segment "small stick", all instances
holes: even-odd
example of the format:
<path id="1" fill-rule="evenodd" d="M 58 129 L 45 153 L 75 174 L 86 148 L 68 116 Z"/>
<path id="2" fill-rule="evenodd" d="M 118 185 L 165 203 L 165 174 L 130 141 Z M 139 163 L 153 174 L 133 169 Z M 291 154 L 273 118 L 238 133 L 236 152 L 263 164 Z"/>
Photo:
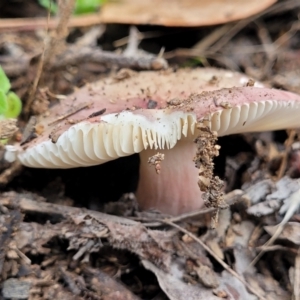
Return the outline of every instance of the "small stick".
<path id="1" fill-rule="evenodd" d="M 265 252 L 267 247 L 273 244 L 273 243 L 279 236 L 284 228 L 286 224 L 294 214 L 299 207 L 300 203 L 300 189 L 294 193 L 289 197 L 290 199 L 289 207 L 288 208 L 283 219 L 277 226 L 277 228 L 275 232 L 271 238 L 262 246 L 262 249 L 250 264 L 249 267 L 254 266 Z"/>
<path id="2" fill-rule="evenodd" d="M 294 300 L 300 300 L 300 249 L 298 249 L 298 252 L 295 261 L 294 274 L 293 291 Z"/>
<path id="3" fill-rule="evenodd" d="M 158 57 L 150 54 L 142 54 L 131 56 L 127 56 L 122 53 L 117 53 L 108 51 L 104 51 L 98 48 L 84 47 L 79 48 L 75 46 L 70 48 L 66 52 L 61 54 L 57 60 L 49 67 L 52 69 L 60 68 L 63 66 L 80 62 L 92 62 L 108 64 L 114 64 L 121 68 L 130 68 L 151 70 L 156 70 L 167 69 L 168 65 L 167 61 L 163 58 Z"/>
<path id="4" fill-rule="evenodd" d="M 49 126 L 61 121 L 72 115 L 73 115 L 82 110 L 90 106 L 93 103 L 83 103 L 83 104 L 76 106 L 75 107 L 71 109 L 71 111 L 59 117 L 53 121 L 47 124 L 49 125 Z"/>
<path id="5" fill-rule="evenodd" d="M 277 180 L 281 179 L 283 176 L 286 169 L 288 157 L 288 155 L 290 151 L 291 147 L 296 135 L 296 131 L 295 130 L 291 130 L 289 133 L 288 138 L 285 142 L 286 149 L 283 156 L 281 163 L 280 168 L 277 175 Z"/>
<path id="6" fill-rule="evenodd" d="M 193 218 L 200 216 L 204 214 L 212 213 L 216 212 L 219 208 L 211 207 L 210 208 L 206 208 L 182 214 L 178 216 L 168 218 L 168 221 L 173 222 L 180 222 L 188 219 Z M 225 201 L 224 207 L 220 207 L 221 209 L 239 202 L 246 198 L 248 196 L 241 190 L 236 190 L 232 191 L 225 195 L 224 196 L 224 203 Z M 154 219 L 148 218 L 140 218 L 136 217 L 138 218 L 130 218 L 137 221 L 145 222 L 149 222 L 147 223 L 143 223 L 144 226 L 149 227 L 157 227 L 162 226 L 163 222 L 164 221 L 157 221 L 149 223 Z"/>
<path id="7" fill-rule="evenodd" d="M 13 32 L 35 31 L 39 29 L 43 29 L 47 28 L 51 30 L 51 29 L 55 29 L 58 25 L 59 20 L 55 17 L 51 17 L 48 22 L 46 17 L 38 17 L 36 18 L 15 18 L 1 19 L 0 28 L 0 32 Z M 66 26 L 69 28 L 76 27 L 87 27 L 100 24 L 101 20 L 99 13 L 93 13 L 89 14 L 86 14 L 78 16 L 71 16 L 70 20 Z"/>
<path id="8" fill-rule="evenodd" d="M 4 170 L 0 175 L 0 186 L 6 186 L 13 178 L 19 174 L 20 174 L 23 169 L 23 167 L 19 161 L 16 161 L 12 163 L 10 167 Z"/>
<path id="9" fill-rule="evenodd" d="M 106 108 L 103 109 L 93 113 L 90 115 L 89 115 L 87 119 L 91 118 L 104 114 L 106 112 Z"/>
<path id="10" fill-rule="evenodd" d="M 48 44 L 45 40 L 43 50 L 38 65 L 37 73 L 32 86 L 29 92 L 28 98 L 24 108 L 24 112 L 27 117 L 30 112 L 31 106 L 34 100 L 35 95 L 39 84 L 40 79 L 43 73 L 45 65 L 50 62 L 51 58 L 56 54 L 59 42 L 60 44 L 67 35 L 67 25 L 71 16 L 73 9 L 75 6 L 75 0 L 69 0 L 63 7 L 62 2 L 63 4 L 62 0 L 59 7 L 64 9 L 60 13 L 60 18 L 55 31 L 56 35 L 50 39 Z M 47 21 L 49 22 L 50 16 L 48 12 L 48 17 Z"/>

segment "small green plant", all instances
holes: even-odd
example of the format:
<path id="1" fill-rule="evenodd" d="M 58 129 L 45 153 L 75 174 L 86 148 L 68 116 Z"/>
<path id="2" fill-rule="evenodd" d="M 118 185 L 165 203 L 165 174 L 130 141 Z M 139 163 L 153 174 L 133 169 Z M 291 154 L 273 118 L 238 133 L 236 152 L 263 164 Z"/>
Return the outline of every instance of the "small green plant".
<path id="1" fill-rule="evenodd" d="M 76 0 L 76 3 L 74 13 L 75 15 L 88 13 L 96 11 L 106 0 Z M 39 4 L 44 7 L 48 9 L 53 14 L 57 14 L 58 10 L 58 7 L 56 3 L 52 0 L 39 0 Z"/>
<path id="2" fill-rule="evenodd" d="M 22 107 L 22 103 L 20 99 L 14 92 L 10 91 L 11 86 L 9 80 L 1 66 L 0 67 L 0 119 L 11 118 L 16 118 L 21 113 Z"/>

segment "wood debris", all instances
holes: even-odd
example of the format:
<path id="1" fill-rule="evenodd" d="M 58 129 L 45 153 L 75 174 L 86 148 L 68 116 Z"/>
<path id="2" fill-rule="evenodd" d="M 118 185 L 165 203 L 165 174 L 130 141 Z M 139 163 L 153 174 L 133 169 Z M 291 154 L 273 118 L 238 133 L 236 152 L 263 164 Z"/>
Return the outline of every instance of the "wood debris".
<path id="1" fill-rule="evenodd" d="M 107 108 L 104 108 L 100 110 L 95 112 L 88 116 L 88 119 L 91 118 L 98 116 L 99 116 L 105 113 L 106 109 Z"/>
<path id="2" fill-rule="evenodd" d="M 91 103 L 83 103 L 81 104 L 76 106 L 72 108 L 71 108 L 69 112 L 63 115 L 58 117 L 54 120 L 52 122 L 48 123 L 49 126 L 57 123 L 73 115 L 82 110 L 91 106 L 93 104 Z"/>
<path id="3" fill-rule="evenodd" d="M 0 140 L 3 139 L 8 139 L 12 137 L 18 130 L 17 124 L 17 120 L 15 119 L 2 119 L 4 120 L 0 120 Z"/>
<path id="4" fill-rule="evenodd" d="M 23 133 L 21 142 L 20 143 L 21 146 L 29 142 L 33 139 L 37 137 L 36 132 L 36 131 L 35 127 L 37 122 L 37 118 L 35 116 L 31 116 L 31 117 L 28 122 L 25 128 Z"/>

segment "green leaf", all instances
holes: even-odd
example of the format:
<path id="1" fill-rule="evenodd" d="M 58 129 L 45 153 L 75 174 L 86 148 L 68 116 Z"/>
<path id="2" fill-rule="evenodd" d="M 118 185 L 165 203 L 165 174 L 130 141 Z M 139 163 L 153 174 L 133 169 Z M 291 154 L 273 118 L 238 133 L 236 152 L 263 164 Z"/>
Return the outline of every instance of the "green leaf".
<path id="1" fill-rule="evenodd" d="M 11 86 L 10 83 L 10 82 L 4 71 L 0 65 L 0 88 L 4 93 L 5 94 L 9 91 Z"/>
<path id="2" fill-rule="evenodd" d="M 107 1 L 108 0 L 76 0 L 74 14 L 79 14 L 90 13 L 96 11 L 101 5 Z M 56 15 L 58 12 L 58 5 L 52 0 L 38 0 L 39 4 L 44 7 L 48 9 L 52 14 Z"/>
<path id="3" fill-rule="evenodd" d="M 8 108 L 7 97 L 3 90 L 0 90 L 0 116 L 5 114 Z"/>
<path id="4" fill-rule="evenodd" d="M 7 144 L 8 140 L 9 139 L 1 139 L 0 142 L 0 144 L 5 145 Z"/>
<path id="5" fill-rule="evenodd" d="M 49 12 L 53 14 L 56 15 L 58 11 L 58 7 L 56 3 L 52 0 L 38 0 L 39 4 L 44 7 L 48 9 L 49 10 L 51 11 Z"/>
<path id="6" fill-rule="evenodd" d="M 22 108 L 22 103 L 19 97 L 13 92 L 9 92 L 7 95 L 7 109 L 4 115 L 7 118 L 14 118 L 18 117 L 21 112 Z"/>
<path id="7" fill-rule="evenodd" d="M 73 13 L 77 14 L 81 14 L 93 12 L 97 10 L 106 0 L 78 0 L 76 1 L 75 12 Z"/>

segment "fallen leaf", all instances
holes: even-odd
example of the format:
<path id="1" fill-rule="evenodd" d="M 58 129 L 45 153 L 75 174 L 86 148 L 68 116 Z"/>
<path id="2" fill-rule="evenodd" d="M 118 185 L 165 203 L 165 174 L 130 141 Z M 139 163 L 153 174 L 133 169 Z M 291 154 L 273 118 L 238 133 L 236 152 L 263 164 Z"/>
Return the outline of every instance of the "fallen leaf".
<path id="1" fill-rule="evenodd" d="M 251 1 L 237 0 L 226 1 L 222 0 L 171 0 L 167 1 L 155 0 L 122 0 L 116 2 L 110 1 L 104 4 L 101 11 L 101 21 L 105 23 L 148 24 L 170 26 L 198 26 L 219 24 L 233 21 L 243 19 L 260 12 L 276 2 L 276 0 L 253 0 Z"/>
<path id="2" fill-rule="evenodd" d="M 300 223 L 294 222 L 290 222 L 286 224 L 283 230 L 279 236 L 278 239 L 285 240 L 287 240 L 297 245 L 300 245 Z M 264 228 L 268 233 L 271 237 L 272 236 L 274 235 L 276 231 L 278 226 L 265 226 Z"/>
<path id="3" fill-rule="evenodd" d="M 142 262 L 145 268 L 153 272 L 156 276 L 158 280 L 159 284 L 161 288 L 169 298 L 171 300 L 197 300 L 201 299 L 212 300 L 218 300 L 221 299 L 213 295 L 212 291 L 199 285 L 192 285 L 184 282 L 181 278 L 183 275 L 183 271 L 181 271 L 175 263 L 173 266 L 171 273 L 167 273 L 158 268 L 154 265 L 148 261 L 144 260 Z"/>
<path id="4" fill-rule="evenodd" d="M 249 197 L 249 200 L 250 198 L 252 204 L 255 204 L 265 199 L 266 195 L 270 194 L 274 188 L 275 184 L 269 179 L 267 179 L 258 182 L 252 185 L 248 188 L 245 191 Z"/>
<path id="5" fill-rule="evenodd" d="M 205 287 L 211 288 L 215 288 L 219 286 L 219 283 L 218 278 L 215 272 L 209 267 L 204 265 L 201 265 L 193 268 L 196 272 L 199 280 Z"/>
<path id="6" fill-rule="evenodd" d="M 235 277 L 230 274 L 226 271 L 223 271 L 221 275 L 220 281 L 220 285 L 218 289 L 219 290 L 224 290 L 226 291 L 228 295 L 227 299 L 242 300 L 246 300 L 244 299 L 251 300 L 257 300 L 257 297 L 249 293 L 248 292 L 244 285 Z"/>

